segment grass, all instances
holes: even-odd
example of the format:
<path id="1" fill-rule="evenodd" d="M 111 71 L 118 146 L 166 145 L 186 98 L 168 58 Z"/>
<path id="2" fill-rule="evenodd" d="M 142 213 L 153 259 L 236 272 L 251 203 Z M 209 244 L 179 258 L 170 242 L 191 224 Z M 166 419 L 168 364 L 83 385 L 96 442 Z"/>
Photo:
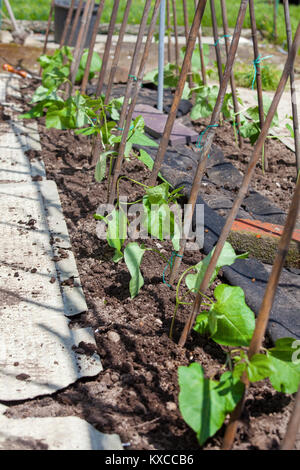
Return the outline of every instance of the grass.
<path id="1" fill-rule="evenodd" d="M 36 20 L 47 20 L 50 4 L 50 0 L 10 0 L 11 5 L 17 19 Z M 255 0 L 255 5 L 256 19 L 258 28 L 264 31 L 268 39 L 272 41 L 273 23 L 273 0 Z M 132 24 L 139 24 L 145 2 L 144 0 L 133 0 L 129 21 Z M 229 27 L 234 27 L 236 20 L 240 3 L 240 0 L 228 0 L 227 4 Z M 282 44 L 286 39 L 283 5 L 281 3 L 278 10 L 278 21 L 277 19 L 278 37 L 277 42 Z M 290 12 L 293 34 L 295 31 L 300 18 L 300 8 L 295 5 L 290 5 Z M 109 23 L 113 0 L 106 0 L 102 18 L 102 22 Z M 183 26 L 184 22 L 183 17 L 182 2 L 176 0 L 178 24 Z M 209 2 L 207 2 L 206 12 L 205 12 L 202 23 L 203 26 L 211 26 L 210 9 Z M 194 0 L 187 0 L 189 15 L 189 21 L 192 22 L 194 10 Z M 121 0 L 118 18 L 117 22 L 121 22 L 126 3 L 126 0 Z M 215 1 L 218 24 L 222 24 L 221 18 L 220 1 Z M 250 28 L 250 18 L 248 12 L 245 21 L 244 27 Z"/>

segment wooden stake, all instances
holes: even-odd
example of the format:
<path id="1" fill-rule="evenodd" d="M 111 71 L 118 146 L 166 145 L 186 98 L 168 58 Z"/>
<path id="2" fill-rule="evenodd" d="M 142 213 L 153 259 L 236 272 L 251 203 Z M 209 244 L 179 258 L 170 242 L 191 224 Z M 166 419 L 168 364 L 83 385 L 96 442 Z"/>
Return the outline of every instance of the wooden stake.
<path id="1" fill-rule="evenodd" d="M 219 42 L 219 38 L 217 21 L 216 16 L 215 5 L 214 0 L 210 0 L 211 16 L 212 19 L 213 33 L 215 43 L 214 44 L 216 55 L 217 64 L 219 80 L 220 85 L 221 85 L 223 73 L 222 70 L 222 63 L 220 47 Z"/>
<path id="2" fill-rule="evenodd" d="M 97 85 L 96 93 L 96 97 L 100 96 L 103 86 L 108 63 L 112 40 L 113 33 L 114 33 L 117 16 L 120 0 L 114 0 L 113 8 L 106 41 L 105 48 L 102 60 L 102 65 Z"/>
<path id="3" fill-rule="evenodd" d="M 99 28 L 99 24 L 103 9 L 105 0 L 100 0 L 98 7 L 92 34 L 91 41 L 89 46 L 89 50 L 85 69 L 84 74 L 81 85 L 81 94 L 85 94 L 88 81 L 93 54 L 97 36 Z"/>
<path id="4" fill-rule="evenodd" d="M 132 2 L 132 0 L 127 0 L 126 6 L 121 26 L 118 37 L 118 41 L 115 50 L 113 62 L 111 67 L 104 101 L 104 105 L 107 105 L 109 102 L 111 92 L 114 80 L 115 75 L 119 61 L 121 49 L 128 21 L 129 14 Z M 92 166 L 96 165 L 98 158 L 99 152 L 98 154 L 98 149 L 101 145 L 101 136 L 96 136 L 93 143 L 92 148 L 92 155 L 91 164 Z"/>
<path id="5" fill-rule="evenodd" d="M 273 35 L 274 39 L 277 39 L 278 35 L 277 30 L 277 24 L 278 6 L 279 0 L 273 0 L 274 3 L 273 8 Z"/>
<path id="6" fill-rule="evenodd" d="M 176 5 L 175 0 L 172 0 L 173 21 L 174 30 L 175 46 L 175 62 L 177 66 L 178 68 L 179 66 L 179 52 L 178 35 L 177 20 L 177 16 Z"/>
<path id="7" fill-rule="evenodd" d="M 153 11 L 146 42 L 138 73 L 133 87 L 133 91 L 130 105 L 126 115 L 126 122 L 123 115 L 123 121 L 120 116 L 119 127 L 124 128 L 122 132 L 122 137 L 118 151 L 118 158 L 117 156 L 109 197 L 109 203 L 112 204 L 114 203 L 116 187 L 117 182 L 120 175 L 126 143 L 130 127 L 132 115 L 135 107 L 138 95 L 138 92 L 141 86 L 146 65 L 154 33 L 161 0 L 156 0 Z M 127 102 L 126 110 L 128 107 L 128 100 Z M 150 5 L 151 7 L 151 0 Z M 123 108 L 124 110 L 124 103 Z"/>
<path id="8" fill-rule="evenodd" d="M 75 82 L 78 69 L 80 61 L 84 47 L 89 26 L 93 11 L 94 4 L 94 0 L 87 0 L 82 17 L 80 29 L 75 48 L 74 49 L 74 60 L 71 65 L 70 80 L 73 86 Z"/>
<path id="9" fill-rule="evenodd" d="M 215 106 L 212 115 L 210 124 L 207 130 L 206 136 L 201 153 L 199 157 L 199 162 L 194 179 L 187 207 L 187 211 L 185 217 L 185 224 L 187 233 L 192 223 L 192 219 L 201 183 L 206 167 L 209 153 L 215 133 L 215 128 L 218 124 L 223 103 L 237 50 L 247 8 L 248 0 L 242 0 L 232 40 L 224 73 Z M 183 233 L 180 243 L 180 250 L 174 261 L 170 277 L 170 284 L 174 283 L 181 261 L 185 249 L 186 241 L 185 233 Z"/>
<path id="10" fill-rule="evenodd" d="M 77 8 L 75 16 L 74 21 L 72 24 L 71 32 L 67 41 L 67 45 L 70 46 L 71 46 L 73 41 L 79 20 L 83 7 L 83 1 L 85 0 L 80 0 L 78 5 Z"/>
<path id="11" fill-rule="evenodd" d="M 253 45 L 254 55 L 254 59 L 256 70 L 256 76 L 257 94 L 258 104 L 260 123 L 260 128 L 261 130 L 264 122 L 264 115 L 263 98 L 262 89 L 261 72 L 259 58 L 259 53 L 257 35 L 257 31 L 255 15 L 254 4 L 254 0 L 249 0 L 249 4 L 250 18 L 252 34 Z M 264 153 L 264 162 L 263 167 L 265 171 L 268 169 L 268 161 L 267 156 L 265 151 Z"/>
<path id="12" fill-rule="evenodd" d="M 171 30 L 170 11 L 170 0 L 168 0 L 166 1 L 167 15 L 167 21 L 168 39 L 168 50 L 167 48 L 168 54 L 168 63 L 171 63 L 171 56 L 172 58 L 171 49 Z"/>
<path id="13" fill-rule="evenodd" d="M 200 26 L 207 0 L 200 0 L 195 14 L 193 24 L 191 28 L 189 38 L 183 63 L 178 83 L 171 108 L 168 117 L 156 157 L 151 175 L 149 181 L 149 186 L 154 186 L 163 161 L 171 133 L 176 117 L 177 111 L 182 95 L 191 61 L 192 55 L 194 49 L 198 31 Z"/>
<path id="14" fill-rule="evenodd" d="M 129 15 L 132 2 L 132 0 L 127 0 L 122 22 L 118 37 L 118 41 L 115 50 L 113 62 L 111 68 L 108 82 L 106 92 L 104 104 L 107 105 L 109 101 L 115 75 L 119 61 L 122 46 L 124 37 L 126 30 Z"/>
<path id="15" fill-rule="evenodd" d="M 291 97 L 292 104 L 293 126 L 294 134 L 295 150 L 296 162 L 297 178 L 300 171 L 300 145 L 299 122 L 297 104 L 296 92 L 295 81 L 294 68 L 291 71 L 290 77 Z M 292 44 L 292 34 L 288 0 L 283 0 L 284 9 L 286 26 L 287 42 L 288 50 L 289 52 Z"/>
<path id="16" fill-rule="evenodd" d="M 46 53 L 48 41 L 48 37 L 49 35 L 52 18 L 53 13 L 55 4 L 55 0 L 52 0 L 49 13 L 47 27 L 45 37 L 42 54 L 44 55 Z M 39 76 L 41 76 L 42 70 L 42 69 L 40 66 L 39 72 Z"/>
<path id="17" fill-rule="evenodd" d="M 201 306 L 202 298 L 202 293 L 206 292 L 212 275 L 216 266 L 217 261 L 223 248 L 241 204 L 245 197 L 255 170 L 258 159 L 269 130 L 269 129 L 285 87 L 300 44 L 300 22 L 295 36 L 294 42 L 285 65 L 282 76 L 267 115 L 265 122 L 258 139 L 254 147 L 252 156 L 246 173 L 243 182 L 236 199 L 234 202 L 213 253 L 193 305 L 192 311 L 186 323 L 179 342 L 179 345 L 183 347 Z M 284 236 L 283 240 L 287 240 Z M 243 0 L 241 6 L 242 9 Z M 300 184 L 298 180 L 298 186 Z"/>
<path id="18" fill-rule="evenodd" d="M 300 385 L 299 387 L 296 398 L 294 408 L 291 415 L 286 434 L 283 441 L 281 448 L 281 450 L 293 450 L 295 445 L 296 438 L 300 427 Z"/>
<path id="19" fill-rule="evenodd" d="M 200 63 L 202 78 L 203 84 L 206 85 L 207 83 L 206 71 L 205 66 L 203 50 L 202 41 L 202 31 L 201 24 L 198 33 L 198 42 L 200 58 Z M 194 5 L 196 10 L 197 4 L 197 0 L 194 0 Z"/>
<path id="20" fill-rule="evenodd" d="M 183 2 L 184 23 L 186 42 L 186 47 L 188 42 L 189 36 L 189 23 L 188 16 L 187 5 L 186 0 L 182 0 Z M 193 88 L 193 82 L 191 68 L 191 63 L 188 72 L 188 80 L 190 89 Z"/>
<path id="21" fill-rule="evenodd" d="M 289 210 L 283 232 L 279 244 L 277 253 L 268 282 L 260 309 L 255 328 L 250 345 L 248 353 L 249 360 L 256 354 L 258 354 L 262 346 L 269 318 L 270 312 L 272 308 L 279 280 L 288 251 L 289 246 L 293 233 L 295 227 L 300 205 L 300 179 L 298 181 Z M 228 451 L 232 448 L 238 424 L 239 418 L 242 412 L 249 383 L 248 377 L 244 374 L 242 381 L 245 383 L 245 390 L 243 398 L 234 411 L 231 417 L 224 436 L 223 449 Z M 292 423 L 284 445 L 289 446 L 293 443 L 293 439 L 290 432 L 295 426 L 299 427 L 300 418 L 298 409 L 298 415 Z M 263 128 L 267 127 L 272 121 L 268 121 L 269 113 Z M 289 69 L 285 77 L 285 84 L 286 84 L 289 73 Z M 298 49 L 300 44 L 300 28 L 298 27 L 299 32 Z"/>
<path id="22" fill-rule="evenodd" d="M 232 95 L 235 118 L 238 135 L 239 147 L 242 148 L 243 140 L 239 132 L 241 123 L 240 122 L 239 107 L 236 88 L 233 69 L 232 69 L 230 80 Z M 228 60 L 229 46 L 229 36 L 227 14 L 226 4 L 225 0 L 220 0 L 221 4 L 222 17 L 223 21 L 223 30 L 225 38 L 225 42 L 226 54 Z"/>
<path id="23" fill-rule="evenodd" d="M 60 44 L 59 48 L 63 48 L 62 47 L 65 43 L 66 37 L 68 32 L 72 17 L 74 9 L 75 4 L 75 0 L 72 0 L 68 12 L 63 32 L 61 37 Z"/>

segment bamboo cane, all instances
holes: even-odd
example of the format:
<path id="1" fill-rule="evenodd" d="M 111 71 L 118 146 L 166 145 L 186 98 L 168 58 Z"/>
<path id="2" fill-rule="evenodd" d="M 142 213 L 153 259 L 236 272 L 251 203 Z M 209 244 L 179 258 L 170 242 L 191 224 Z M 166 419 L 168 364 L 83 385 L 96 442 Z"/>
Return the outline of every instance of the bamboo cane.
<path id="1" fill-rule="evenodd" d="M 291 98 L 292 106 L 293 124 L 294 136 L 295 148 L 296 164 L 297 176 L 299 175 L 300 169 L 300 144 L 299 123 L 296 94 L 295 79 L 294 69 L 292 69 L 290 76 Z M 291 47 L 292 43 L 292 34 L 288 0 L 283 0 L 284 10 L 285 16 L 286 28 L 288 51 L 289 51 Z"/>
<path id="2" fill-rule="evenodd" d="M 122 45 L 128 21 L 129 14 L 132 2 L 132 0 L 127 0 L 126 7 L 125 9 L 121 26 L 119 33 L 118 40 L 115 50 L 113 61 L 110 71 L 104 102 L 104 105 L 107 105 L 109 102 L 111 92 L 114 80 L 115 75 L 119 61 Z M 100 136 L 96 136 L 92 148 L 92 155 L 91 164 L 92 166 L 96 164 L 98 157 L 98 149 L 101 144 L 101 140 Z"/>
<path id="3" fill-rule="evenodd" d="M 211 16 L 213 29 L 214 43 L 215 50 L 217 63 L 219 81 L 220 85 L 221 85 L 223 73 L 222 70 L 222 63 L 220 47 L 219 42 L 218 27 L 217 23 L 215 5 L 214 0 L 210 0 Z"/>
<path id="4" fill-rule="evenodd" d="M 103 9 L 105 0 L 100 0 L 98 7 L 92 34 L 91 41 L 89 46 L 89 50 L 85 69 L 84 74 L 81 85 L 81 94 L 85 94 L 91 65 L 94 49 L 99 28 L 99 24 Z"/>
<path id="5" fill-rule="evenodd" d="M 285 86 L 295 59 L 296 54 L 300 44 L 300 23 L 299 23 L 293 44 L 284 68 L 277 90 L 275 94 L 264 124 L 258 139 L 254 147 L 252 156 L 241 187 L 231 209 L 214 250 L 212 257 L 208 266 L 193 305 L 191 313 L 186 323 L 179 342 L 179 346 L 184 346 L 185 342 L 200 308 L 202 299 L 202 295 L 207 289 L 217 261 L 226 241 L 241 204 L 247 192 L 259 158 L 260 153 L 267 135 Z"/>
<path id="6" fill-rule="evenodd" d="M 257 29 L 255 15 L 254 4 L 254 0 L 249 0 L 250 21 L 251 23 L 252 36 L 254 56 L 254 60 L 256 71 L 256 76 L 257 94 L 259 114 L 260 124 L 260 128 L 261 130 L 264 122 L 264 111 L 263 100 L 262 87 L 261 72 L 259 58 L 259 53 L 257 37 Z M 264 162 L 263 166 L 265 171 L 268 169 L 268 161 L 267 156 L 265 151 L 264 153 Z"/>
<path id="7" fill-rule="evenodd" d="M 85 0 L 80 0 L 78 5 L 77 8 L 75 16 L 74 21 L 72 24 L 71 32 L 67 41 L 67 45 L 70 46 L 71 46 L 76 32 L 80 16 L 82 12 L 83 6 L 83 1 Z"/>
<path id="8" fill-rule="evenodd" d="M 120 135 L 123 129 L 128 107 L 129 102 L 131 95 L 133 84 L 136 78 L 135 76 L 137 67 L 138 60 L 142 45 L 143 37 L 145 32 L 147 21 L 148 16 L 151 8 L 151 0 L 146 0 L 138 34 L 130 68 L 128 78 L 123 104 L 120 115 L 118 126 L 117 134 Z M 99 144 L 99 139 L 96 139 L 93 146 L 92 155 L 92 160 L 94 164 L 97 154 L 96 149 Z M 109 195 L 110 186 L 108 189 L 108 199 Z"/>
<path id="9" fill-rule="evenodd" d="M 274 39 L 277 39 L 278 35 L 277 28 L 277 22 L 278 8 L 279 0 L 273 0 L 274 3 L 273 8 L 273 35 Z"/>
<path id="10" fill-rule="evenodd" d="M 48 37 L 49 35 L 52 18 L 53 13 L 55 4 L 55 0 L 52 0 L 50 7 L 46 32 L 45 37 L 42 54 L 44 55 L 46 53 L 48 41 Z M 41 76 L 42 69 L 40 66 L 39 71 L 39 76 Z"/>
<path id="11" fill-rule="evenodd" d="M 288 251 L 288 249 L 296 223 L 297 215 L 299 211 L 300 203 L 300 179 L 298 182 L 292 200 L 282 235 L 279 244 L 277 253 L 268 282 L 260 309 L 255 328 L 251 341 L 248 353 L 248 358 L 250 359 L 259 352 L 263 342 L 265 333 L 280 277 Z M 224 436 L 223 449 L 227 450 L 231 449 L 233 444 L 236 433 L 239 418 L 242 412 L 245 399 L 249 385 L 249 381 L 245 373 L 242 379 L 245 384 L 245 390 L 243 398 L 232 414 Z M 284 445 L 288 447 L 292 444 L 292 440 L 291 430 L 299 426 L 300 418 L 299 414 L 300 410 L 297 410 L 298 414 L 293 421 Z M 269 115 L 268 113 L 264 127 L 265 129 L 271 121 L 267 123 Z M 285 82 L 286 84 L 289 73 L 285 75 Z M 300 27 L 299 30 L 299 35 L 298 48 L 300 44 Z M 299 403 L 296 405 L 299 407 Z"/>
<path id="12" fill-rule="evenodd" d="M 282 450 L 293 450 L 298 432 L 300 427 L 300 385 L 299 387 L 296 398 L 294 407 L 288 426 L 287 431 L 282 444 L 281 449 Z"/>
<path id="13" fill-rule="evenodd" d="M 114 32 L 117 16 L 120 0 L 114 0 L 113 10 L 112 11 L 111 18 L 108 31 L 107 36 L 104 53 L 103 55 L 102 62 L 101 70 L 100 72 L 96 90 L 96 97 L 100 96 L 103 86 L 109 57 L 111 46 L 112 41 L 112 37 Z"/>
<path id="14" fill-rule="evenodd" d="M 200 58 L 200 63 L 202 78 L 203 84 L 206 85 L 207 83 L 206 71 L 205 66 L 203 50 L 202 41 L 202 31 L 201 24 L 198 33 L 198 42 Z M 194 5 L 196 10 L 197 4 L 197 0 L 194 0 Z"/>
<path id="15" fill-rule="evenodd" d="M 122 22 L 118 37 L 118 41 L 116 46 L 113 60 L 108 81 L 105 98 L 104 105 L 108 104 L 113 84 L 115 75 L 119 61 L 122 45 L 128 21 L 129 14 L 132 2 L 132 0 L 127 0 Z"/>
<path id="16" fill-rule="evenodd" d="M 94 4 L 94 0 L 87 0 L 81 22 L 80 30 L 74 51 L 74 60 L 71 65 L 70 80 L 73 86 L 75 82 L 77 72 L 84 47 L 89 26 L 92 15 Z"/>
<path id="17" fill-rule="evenodd" d="M 167 10 L 167 21 L 168 39 L 168 47 L 167 51 L 168 63 L 171 63 L 172 58 L 171 60 L 172 55 L 171 50 L 171 30 L 170 11 L 170 0 L 167 0 L 166 4 Z"/>
<path id="18" fill-rule="evenodd" d="M 242 148 L 243 140 L 241 136 L 239 131 L 240 127 L 240 122 L 239 107 L 236 88 L 233 69 L 232 69 L 230 80 L 232 95 L 233 104 L 235 116 L 235 120 L 237 125 L 238 139 L 239 143 L 239 147 Z M 223 29 L 225 40 L 225 46 L 227 59 L 228 59 L 229 47 L 229 40 L 228 35 L 229 37 L 228 24 L 226 4 L 225 0 L 220 0 L 221 4 L 222 17 L 223 21 Z"/>
<path id="19" fill-rule="evenodd" d="M 200 26 L 207 0 L 200 0 L 195 14 L 193 23 L 190 32 L 189 38 L 183 63 L 178 83 L 169 115 L 165 127 L 153 168 L 149 181 L 149 185 L 154 186 L 167 148 L 170 136 L 176 117 L 177 110 L 181 99 L 191 61 L 192 55 L 194 49 L 198 31 Z"/>
<path id="20" fill-rule="evenodd" d="M 214 110 L 213 111 L 210 124 L 208 128 L 207 136 L 199 159 L 199 163 L 197 169 L 194 179 L 185 216 L 185 227 L 186 229 L 182 236 L 180 243 L 180 249 L 178 254 L 175 258 L 171 272 L 170 279 L 171 284 L 175 281 L 177 274 L 186 245 L 186 233 L 191 225 L 195 206 L 203 175 L 205 171 L 209 152 L 215 133 L 215 128 L 219 120 L 220 115 L 225 95 L 229 80 L 236 53 L 247 8 L 248 0 L 242 0 L 237 20 L 233 37 L 231 44 L 222 82 L 219 91 Z M 158 172 L 160 167 L 157 167 Z"/>
<path id="21" fill-rule="evenodd" d="M 62 48 L 63 44 L 64 45 L 71 21 L 74 9 L 75 4 L 75 0 L 72 0 L 68 12 L 63 32 L 61 37 L 60 44 L 59 48 Z"/>
<path id="22" fill-rule="evenodd" d="M 155 27 L 159 11 L 161 0 L 156 0 L 153 11 L 145 46 L 135 83 L 133 87 L 132 99 L 126 116 L 126 121 L 121 124 L 125 127 L 122 133 L 122 138 L 119 146 L 118 153 L 111 186 L 110 190 L 109 201 L 110 204 L 113 204 L 115 197 L 116 186 L 118 179 L 120 175 L 126 143 L 130 127 L 131 120 L 132 116 L 136 103 L 138 95 L 139 90 L 142 83 L 144 73 L 155 29 Z M 120 118 L 119 125 L 120 125 L 121 120 Z"/>
<path id="23" fill-rule="evenodd" d="M 187 45 L 189 37 L 189 23 L 188 16 L 187 5 L 186 0 L 182 0 L 183 2 L 184 23 L 186 41 L 186 45 Z M 188 72 L 188 80 L 190 89 L 193 88 L 193 82 L 191 70 L 191 63 Z"/>
<path id="24" fill-rule="evenodd" d="M 173 20 L 174 30 L 175 48 L 175 62 L 177 67 L 179 67 L 179 50 L 178 37 L 177 18 L 176 5 L 175 0 L 172 0 L 172 4 Z"/>

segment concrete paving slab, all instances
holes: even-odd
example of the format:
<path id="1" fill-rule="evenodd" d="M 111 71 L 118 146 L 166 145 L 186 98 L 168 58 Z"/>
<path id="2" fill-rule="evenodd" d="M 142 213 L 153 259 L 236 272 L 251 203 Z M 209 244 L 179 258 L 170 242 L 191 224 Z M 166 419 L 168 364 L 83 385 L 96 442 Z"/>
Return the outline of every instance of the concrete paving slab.
<path id="1" fill-rule="evenodd" d="M 1 77 L 0 84 L 0 104 L 4 103 L 6 100 L 6 95 L 7 79 Z"/>
<path id="2" fill-rule="evenodd" d="M 0 225 L 1 242 L 0 251 L 0 296 L 1 300 L 0 333 L 2 339 L 0 351 L 0 400 L 7 401 L 24 399 L 51 393 L 66 386 L 84 376 L 94 376 L 102 370 L 99 356 L 95 353 L 89 357 L 75 352 L 74 348 L 82 341 L 94 344 L 95 340 L 90 330 L 69 330 L 69 321 L 65 316 L 68 306 L 62 297 L 59 274 L 56 266 L 47 217 L 48 211 L 44 211 L 44 204 L 49 201 L 44 195 L 54 192 L 55 182 L 38 183 L 0 184 L 0 192 L 2 219 Z M 76 298 L 72 301 L 73 288 L 68 286 L 70 291 L 67 295 L 72 303 L 72 314 L 76 311 Z M 57 214 L 62 211 L 57 207 L 51 209 Z M 64 242 L 69 244 L 66 231 Z M 63 222 L 59 221 L 57 225 L 61 227 Z M 81 298 L 80 309 L 84 303 Z"/>
<path id="3" fill-rule="evenodd" d="M 39 190 L 43 199 L 48 225 L 52 238 L 52 245 L 54 256 L 56 260 L 56 267 L 60 280 L 64 285 L 61 285 L 62 293 L 65 305 L 65 315 L 69 316 L 76 315 L 85 311 L 88 309 L 80 281 L 75 259 L 71 249 L 71 243 L 69 237 L 68 231 L 63 214 L 58 192 L 57 187 L 54 181 L 47 181 L 38 183 Z M 74 279 L 73 285 L 64 284 L 66 281 L 72 278 Z"/>
<path id="4" fill-rule="evenodd" d="M 133 119 L 142 114 L 145 122 L 145 130 L 151 135 L 156 138 L 158 138 L 162 136 L 167 120 L 168 116 L 162 113 L 155 108 L 149 105 L 143 104 L 138 104 L 135 108 L 133 115 Z M 192 142 L 196 142 L 198 140 L 199 134 L 192 129 L 187 127 L 183 125 L 176 119 L 169 140 L 170 145 L 175 145 L 184 144 Z"/>
<path id="5" fill-rule="evenodd" d="M 26 151 L 31 149 L 41 151 L 38 134 L 31 133 L 27 135 L 21 134 L 16 134 L 12 132 L 0 135 L 0 181 L 31 181 L 34 176 L 38 175 L 45 180 L 46 176 L 46 173 L 44 165 L 41 159 L 35 158 L 29 160 L 25 153 Z"/>
<path id="6" fill-rule="evenodd" d="M 122 444 L 118 435 L 114 434 L 109 435 L 101 433 L 85 421 L 77 417 L 53 417 L 39 418 L 9 419 L 4 416 L 0 416 L 0 450 L 123 450 Z"/>

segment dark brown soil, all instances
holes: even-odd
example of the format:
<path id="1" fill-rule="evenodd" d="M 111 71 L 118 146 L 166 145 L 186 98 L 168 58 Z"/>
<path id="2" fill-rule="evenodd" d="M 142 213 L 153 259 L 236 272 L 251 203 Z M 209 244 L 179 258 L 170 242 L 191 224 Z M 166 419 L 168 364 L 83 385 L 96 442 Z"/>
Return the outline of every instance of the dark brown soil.
<path id="1" fill-rule="evenodd" d="M 146 252 L 142 267 L 145 284 L 139 296 L 132 300 L 128 291 L 129 275 L 123 260 L 116 265 L 111 259 L 112 252 L 105 241 L 98 239 L 96 235 L 96 223 L 93 217 L 98 205 L 106 200 L 106 182 L 98 184 L 87 164 L 90 151 L 90 141 L 83 137 L 79 137 L 68 131 L 46 130 L 41 119 L 39 127 L 42 145 L 42 155 L 47 171 L 47 178 L 55 180 L 59 189 L 60 197 L 89 311 L 73 318 L 70 328 L 91 326 L 94 330 L 98 349 L 104 369 L 97 377 L 81 380 L 64 390 L 51 395 L 16 404 L 11 402 L 7 416 L 12 417 L 77 415 L 85 419 L 102 432 L 118 433 L 128 449 L 190 450 L 199 448 L 193 431 L 186 426 L 179 412 L 177 371 L 178 367 L 196 361 L 203 366 L 208 377 L 217 375 L 225 360 L 225 353 L 218 345 L 193 333 L 184 349 L 179 348 L 176 342 L 181 331 L 188 311 L 187 307 L 181 309 L 176 322 L 174 342 L 168 336 L 174 306 L 175 292 L 162 282 L 162 275 L 166 264 L 161 258 Z M 277 449 L 284 435 L 293 403 L 293 398 L 274 391 L 266 380 L 250 388 L 235 445 L 235 449 Z M 143 183 L 149 174 L 137 159 L 126 164 L 125 174 Z M 224 427 L 204 445 L 204 449 L 220 449 Z M 185 254 L 182 270 L 194 264 L 203 256 L 199 253 L 191 251 Z M 121 186 L 122 194 L 128 194 L 133 200 L 139 194 L 135 186 L 124 180 Z M 157 248 L 168 258 L 171 253 L 170 244 L 151 241 L 152 245 Z M 217 143 L 223 144 L 226 155 L 229 143 L 227 138 L 220 136 L 218 129 Z M 276 153 L 274 164 L 275 170 L 278 157 Z"/>

